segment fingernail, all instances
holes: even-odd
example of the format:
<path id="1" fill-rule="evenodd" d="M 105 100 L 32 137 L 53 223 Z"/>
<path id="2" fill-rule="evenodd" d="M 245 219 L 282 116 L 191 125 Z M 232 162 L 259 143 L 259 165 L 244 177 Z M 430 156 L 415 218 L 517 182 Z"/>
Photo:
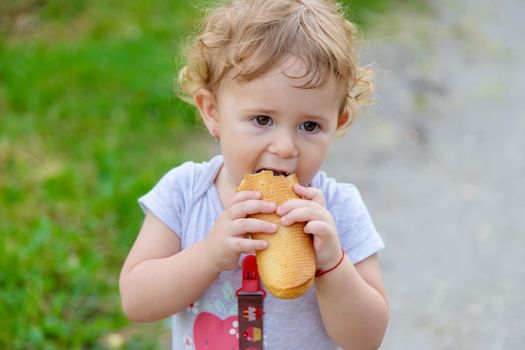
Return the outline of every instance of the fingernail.
<path id="1" fill-rule="evenodd" d="M 275 224 L 270 224 L 269 229 L 272 233 L 273 232 L 277 230 L 277 225 Z"/>
<path id="2" fill-rule="evenodd" d="M 288 224 L 289 220 L 285 215 L 284 217 L 282 217 L 280 221 L 281 221 L 281 223 L 285 225 Z"/>

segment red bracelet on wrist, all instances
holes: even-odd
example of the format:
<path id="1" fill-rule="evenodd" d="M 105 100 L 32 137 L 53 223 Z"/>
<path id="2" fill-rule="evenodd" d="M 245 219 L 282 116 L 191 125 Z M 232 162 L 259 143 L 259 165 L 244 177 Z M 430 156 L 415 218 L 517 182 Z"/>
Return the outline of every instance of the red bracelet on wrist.
<path id="1" fill-rule="evenodd" d="M 324 271 L 317 271 L 315 275 L 315 277 L 319 277 L 322 276 L 327 273 L 330 272 L 335 269 L 341 264 L 344 259 L 345 255 L 345 253 L 344 249 L 341 249 L 342 253 L 342 255 L 340 259 L 336 264 L 336 265 L 329 269 Z"/>

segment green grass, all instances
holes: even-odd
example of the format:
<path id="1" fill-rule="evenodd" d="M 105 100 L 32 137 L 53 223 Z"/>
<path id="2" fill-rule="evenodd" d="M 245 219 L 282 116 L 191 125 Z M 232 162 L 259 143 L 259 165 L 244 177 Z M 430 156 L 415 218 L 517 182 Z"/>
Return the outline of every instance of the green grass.
<path id="1" fill-rule="evenodd" d="M 0 9 L 0 349 L 102 349 L 107 348 L 146 349 L 163 347 L 159 335 L 167 333 L 163 324 L 136 326 L 129 323 L 120 310 L 118 290 L 118 272 L 144 218 L 136 203 L 137 197 L 144 193 L 170 168 L 194 156 L 191 146 L 195 131 L 194 111 L 175 98 L 171 88 L 178 64 L 176 57 L 178 45 L 194 24 L 198 13 L 189 1 L 94 1 L 96 0 L 3 1 Z M 366 24 L 367 12 L 388 9 L 386 1 L 355 1 L 356 16 Z"/>

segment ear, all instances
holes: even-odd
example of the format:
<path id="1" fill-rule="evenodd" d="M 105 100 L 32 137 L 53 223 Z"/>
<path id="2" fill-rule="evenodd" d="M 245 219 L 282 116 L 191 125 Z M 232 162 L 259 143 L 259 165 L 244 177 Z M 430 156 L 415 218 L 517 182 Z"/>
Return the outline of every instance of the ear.
<path id="1" fill-rule="evenodd" d="M 207 128 L 211 135 L 215 138 L 219 138 L 219 128 L 218 111 L 217 107 L 216 100 L 213 94 L 208 90 L 201 88 L 194 94 L 194 98 L 195 104 L 200 113 Z"/>
<path id="2" fill-rule="evenodd" d="M 337 129 L 338 129 L 347 123 L 350 117 L 350 115 L 347 109 L 346 109 L 338 116 Z"/>

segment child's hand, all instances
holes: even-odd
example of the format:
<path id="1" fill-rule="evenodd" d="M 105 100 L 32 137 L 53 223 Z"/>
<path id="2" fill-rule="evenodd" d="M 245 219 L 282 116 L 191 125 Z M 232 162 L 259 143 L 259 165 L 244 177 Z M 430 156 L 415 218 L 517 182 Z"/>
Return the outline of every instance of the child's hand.
<path id="1" fill-rule="evenodd" d="M 326 270 L 336 265 L 341 255 L 341 248 L 335 222 L 332 216 L 325 206 L 324 196 L 320 190 L 312 187 L 305 188 L 299 184 L 294 184 L 294 190 L 303 199 L 293 199 L 284 203 L 277 208 L 276 212 L 281 218 L 282 225 L 290 225 L 296 222 L 306 222 L 304 232 L 313 235 L 313 242 L 316 255 L 316 260 L 317 270 Z"/>
<path id="2" fill-rule="evenodd" d="M 236 194 L 229 205 L 220 215 L 204 241 L 207 247 L 208 257 L 219 271 L 229 270 L 237 266 L 240 253 L 266 249 L 268 245 L 266 241 L 262 240 L 253 240 L 249 238 L 249 233 L 259 232 L 270 233 L 275 233 L 277 227 L 275 224 L 252 218 L 247 218 L 248 214 L 267 213 L 275 212 L 276 204 L 258 199 L 261 197 L 260 193 L 251 191 L 243 191 Z"/>

